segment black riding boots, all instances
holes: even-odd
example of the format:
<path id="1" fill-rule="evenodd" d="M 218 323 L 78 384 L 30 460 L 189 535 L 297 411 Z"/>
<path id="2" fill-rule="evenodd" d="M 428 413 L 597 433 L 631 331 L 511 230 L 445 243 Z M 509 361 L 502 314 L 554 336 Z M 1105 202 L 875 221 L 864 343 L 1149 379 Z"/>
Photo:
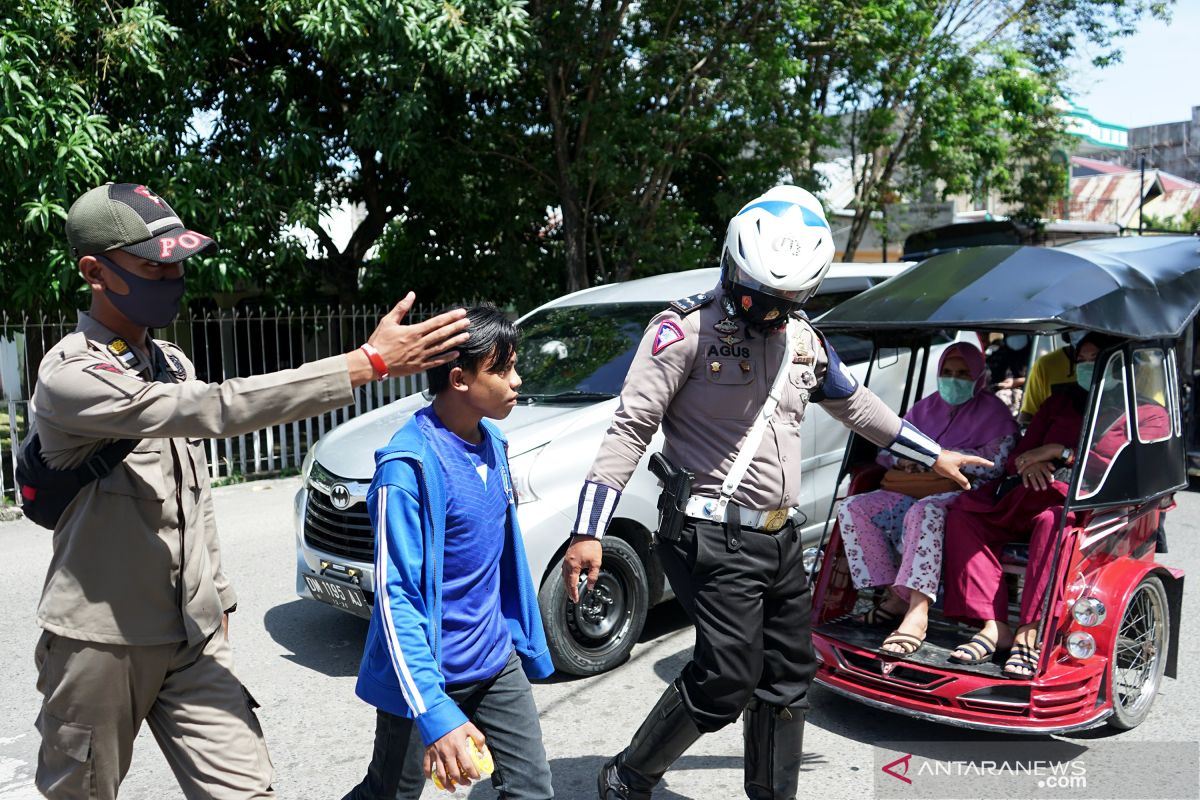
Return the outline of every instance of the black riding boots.
<path id="1" fill-rule="evenodd" d="M 803 732 L 805 719 L 803 710 L 798 707 L 781 707 L 764 703 L 753 697 L 743 713 L 744 751 L 744 787 L 749 800 L 795 800 L 802 757 Z"/>
<path id="2" fill-rule="evenodd" d="M 677 685 L 673 682 L 666 690 L 637 731 L 628 747 L 604 765 L 598 777 L 598 791 L 600 800 L 650 800 L 652 790 L 675 760 L 700 737 L 701 733 L 686 708 Z"/>

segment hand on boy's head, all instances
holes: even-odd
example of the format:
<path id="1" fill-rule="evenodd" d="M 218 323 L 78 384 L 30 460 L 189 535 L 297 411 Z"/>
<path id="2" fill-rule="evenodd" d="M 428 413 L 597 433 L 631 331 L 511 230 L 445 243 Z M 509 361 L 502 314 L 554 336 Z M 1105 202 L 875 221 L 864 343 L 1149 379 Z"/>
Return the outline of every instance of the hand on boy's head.
<path id="1" fill-rule="evenodd" d="M 403 320 L 415 301 L 415 295 L 410 291 L 380 322 L 368 341 L 379 353 L 388 367 L 390 375 L 411 375 L 453 360 L 459 356 L 454 348 L 466 342 L 469 336 L 465 309 L 455 309 L 419 323 L 403 324 Z"/>

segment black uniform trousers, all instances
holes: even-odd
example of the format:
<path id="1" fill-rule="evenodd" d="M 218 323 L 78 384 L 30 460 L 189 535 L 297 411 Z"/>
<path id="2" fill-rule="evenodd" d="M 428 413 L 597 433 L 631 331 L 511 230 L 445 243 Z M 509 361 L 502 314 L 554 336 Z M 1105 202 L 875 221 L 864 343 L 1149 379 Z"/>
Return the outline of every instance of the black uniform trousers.
<path id="1" fill-rule="evenodd" d="M 713 732 L 736 720 L 752 696 L 771 705 L 808 707 L 807 692 L 817 667 L 810 633 L 811 595 L 803 564 L 800 532 L 790 523 L 773 533 L 743 528 L 736 550 L 728 546 L 724 526 L 690 519 L 678 541 L 658 543 L 659 556 L 671 585 L 696 628 L 696 641 L 692 659 L 682 670 L 680 685 L 685 704 L 701 732 Z"/>

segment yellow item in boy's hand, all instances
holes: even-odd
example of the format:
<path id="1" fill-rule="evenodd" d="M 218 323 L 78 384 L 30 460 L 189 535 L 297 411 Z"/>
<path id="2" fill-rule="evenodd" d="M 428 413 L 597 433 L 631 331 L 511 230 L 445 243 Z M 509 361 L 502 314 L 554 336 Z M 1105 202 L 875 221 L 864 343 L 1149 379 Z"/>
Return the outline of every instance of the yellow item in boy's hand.
<path id="1" fill-rule="evenodd" d="M 481 777 L 491 775 L 495 768 L 494 761 L 486 744 L 481 752 L 473 738 L 468 737 L 468 743 L 469 753 L 476 770 L 480 773 Z M 447 789 L 435 769 L 432 779 L 435 786 L 438 790 Z M 454 791 L 455 785 L 451 779 L 449 791 Z M 465 772 L 464 766 L 459 764 L 460 771 Z"/>

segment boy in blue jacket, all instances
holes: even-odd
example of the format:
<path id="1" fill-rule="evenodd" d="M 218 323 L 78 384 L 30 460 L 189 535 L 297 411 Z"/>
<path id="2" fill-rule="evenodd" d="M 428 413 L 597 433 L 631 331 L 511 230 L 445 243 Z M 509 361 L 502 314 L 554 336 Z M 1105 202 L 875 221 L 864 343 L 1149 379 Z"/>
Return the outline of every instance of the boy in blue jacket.
<path id="1" fill-rule="evenodd" d="M 374 607 L 356 689 L 358 696 L 378 708 L 373 757 L 366 776 L 343 800 L 419 798 L 426 776 L 438 775 L 444 785 L 465 785 L 481 777 L 469 754 L 468 736 L 483 751 L 485 740 L 496 765 L 491 780 L 501 797 L 543 800 L 554 796 L 529 677 L 545 677 L 553 671 L 518 524 L 504 437 L 490 419 L 505 419 L 515 406 L 521 381 L 516 370 L 517 330 L 492 306 L 469 309 L 469 339 L 455 361 L 426 372 L 434 403 L 416 413 L 376 455 L 376 472 L 367 498 L 376 541 Z"/>

